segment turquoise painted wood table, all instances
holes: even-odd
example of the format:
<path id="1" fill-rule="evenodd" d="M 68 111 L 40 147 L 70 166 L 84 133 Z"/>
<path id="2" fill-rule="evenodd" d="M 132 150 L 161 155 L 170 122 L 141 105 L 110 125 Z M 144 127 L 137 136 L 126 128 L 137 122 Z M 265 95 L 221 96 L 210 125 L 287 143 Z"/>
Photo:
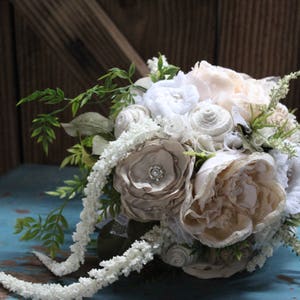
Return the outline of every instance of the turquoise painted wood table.
<path id="1" fill-rule="evenodd" d="M 99 292 L 92 299 L 122 300 L 126 299 L 135 300 L 141 299 L 166 300 L 212 299 L 255 300 L 267 299 L 272 300 L 300 300 L 300 258 L 295 256 L 288 248 L 280 247 L 262 269 L 250 274 L 245 273 L 237 275 L 229 279 L 207 280 L 199 280 L 172 269 L 160 271 L 156 268 L 152 270 L 150 265 L 140 274 L 132 274 L 128 278 L 124 278 Z M 18 236 L 13 234 L 15 221 L 19 217 L 40 215 L 44 216 L 52 209 L 58 206 L 62 200 L 47 196 L 44 192 L 62 184 L 63 180 L 71 178 L 76 170 L 72 168 L 60 169 L 54 166 L 24 165 L 14 170 L 0 178 L 0 269 L 5 271 L 25 280 L 36 282 L 55 282 L 65 284 L 71 283 L 80 276 L 84 276 L 88 270 L 96 265 L 98 260 L 93 251 L 88 251 L 86 264 L 77 272 L 63 278 L 56 278 L 32 255 L 31 250 L 44 251 L 37 242 L 20 242 Z M 72 229 L 78 221 L 81 208 L 80 199 L 76 199 L 67 208 L 65 213 L 71 228 L 66 235 L 66 245 L 60 254 L 61 258 L 68 256 L 68 246 L 71 242 Z M 9 293 L 0 286 L 0 299 L 20 299 L 16 295 Z"/>

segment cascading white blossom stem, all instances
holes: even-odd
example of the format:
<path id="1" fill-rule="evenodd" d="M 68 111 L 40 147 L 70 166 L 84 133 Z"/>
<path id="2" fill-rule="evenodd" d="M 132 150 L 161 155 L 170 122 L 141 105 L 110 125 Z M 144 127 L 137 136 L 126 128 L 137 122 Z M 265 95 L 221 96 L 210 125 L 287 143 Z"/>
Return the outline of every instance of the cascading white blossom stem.
<path id="1" fill-rule="evenodd" d="M 0 272 L 0 283 L 6 288 L 26 298 L 48 300 L 59 300 L 82 299 L 85 297 L 91 297 L 99 290 L 118 280 L 119 276 L 123 275 L 128 276 L 131 271 L 140 271 L 145 264 L 152 260 L 155 254 L 160 254 L 165 238 L 169 233 L 163 233 L 167 230 L 155 226 L 153 229 L 144 235 L 140 241 L 135 241 L 129 249 L 121 256 L 116 256 L 109 260 L 101 262 L 100 265 L 103 269 L 93 269 L 88 272 L 89 277 L 83 277 L 79 278 L 78 282 L 65 286 L 58 284 L 44 284 L 27 282 L 16 278 L 3 272 Z"/>
<path id="2" fill-rule="evenodd" d="M 119 161 L 126 157 L 130 151 L 134 150 L 136 146 L 160 134 L 161 128 L 153 121 L 149 118 L 145 118 L 142 123 L 132 125 L 127 132 L 123 132 L 119 138 L 115 141 L 110 142 L 98 161 L 95 164 L 92 171 L 88 177 L 88 183 L 84 191 L 86 197 L 82 199 L 83 205 L 83 209 L 80 215 L 81 221 L 77 224 L 76 229 L 72 236 L 74 243 L 70 248 L 72 254 L 64 261 L 59 263 L 51 259 L 44 254 L 37 252 L 33 252 L 46 267 L 57 276 L 62 276 L 76 271 L 84 261 L 84 256 L 86 247 L 90 240 L 90 235 L 94 232 L 95 226 L 98 220 L 98 216 L 97 211 L 100 209 L 99 198 L 106 183 L 106 178 Z"/>

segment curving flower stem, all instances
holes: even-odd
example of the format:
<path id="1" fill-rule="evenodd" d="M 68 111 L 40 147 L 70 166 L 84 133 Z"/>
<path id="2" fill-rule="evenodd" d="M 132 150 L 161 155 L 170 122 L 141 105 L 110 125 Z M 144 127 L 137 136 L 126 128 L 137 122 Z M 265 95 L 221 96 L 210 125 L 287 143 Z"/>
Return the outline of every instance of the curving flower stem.
<path id="1" fill-rule="evenodd" d="M 140 144 L 151 138 L 161 135 L 161 128 L 154 122 L 150 118 L 146 118 L 142 124 L 131 126 L 128 132 L 124 132 L 116 141 L 110 143 L 94 166 L 92 171 L 88 178 L 88 183 L 85 189 L 86 197 L 82 199 L 83 205 L 83 209 L 80 215 L 81 220 L 77 225 L 73 237 L 74 244 L 70 248 L 71 254 L 64 262 L 58 263 L 42 253 L 33 252 L 49 270 L 59 277 L 76 271 L 84 261 L 85 248 L 90 240 L 89 235 L 94 231 L 98 218 L 97 211 L 99 208 L 99 198 L 106 183 L 106 178 L 110 173 L 113 167 Z M 39 299 L 80 299 L 93 296 L 97 291 L 117 280 L 120 275 L 127 275 L 132 271 L 140 271 L 145 264 L 153 259 L 153 254 L 159 254 L 164 241 L 162 229 L 156 227 L 143 237 L 143 241 L 137 241 L 132 244 L 131 248 L 126 251 L 123 256 L 117 256 L 108 261 L 104 261 L 100 263 L 101 269 L 93 269 L 88 273 L 89 277 L 83 277 L 79 278 L 78 282 L 67 286 L 63 286 L 59 284 L 43 284 L 27 282 L 16 278 L 3 272 L 0 272 L 0 283 L 6 288 L 26 298 Z"/>
<path id="2" fill-rule="evenodd" d="M 65 286 L 58 284 L 44 284 L 27 282 L 16 278 L 3 272 L 0 272 L 0 283 L 6 288 L 26 298 L 52 300 L 58 300 L 81 299 L 84 297 L 91 297 L 99 290 L 118 280 L 119 276 L 123 275 L 128 276 L 131 271 L 140 271 L 146 263 L 152 260 L 155 254 L 160 254 L 164 240 L 164 236 L 169 234 L 164 232 L 163 228 L 155 227 L 143 236 L 141 241 L 135 241 L 129 249 L 121 256 L 116 256 L 109 260 L 101 262 L 100 265 L 103 269 L 93 269 L 88 272 L 89 277 L 83 277 L 79 278 L 78 282 Z"/>
<path id="3" fill-rule="evenodd" d="M 106 178 L 121 159 L 125 158 L 128 153 L 147 140 L 162 135 L 160 127 L 153 121 L 149 118 L 145 118 L 142 124 L 133 124 L 127 132 L 122 133 L 118 139 L 110 143 L 94 166 L 92 171 L 88 178 L 88 183 L 84 191 L 86 196 L 82 201 L 84 207 L 80 215 L 81 221 L 77 224 L 76 229 L 72 236 L 74 243 L 70 248 L 71 254 L 66 261 L 59 263 L 51 259 L 47 256 L 38 252 L 33 252 L 45 265 L 48 269 L 58 276 L 62 276 L 76 271 L 84 261 L 84 256 L 88 242 L 90 241 L 90 236 L 94 231 L 98 218 L 97 211 L 99 208 L 99 198 L 106 183 Z M 133 243 L 132 247 L 123 254 L 125 255 L 115 257 L 111 260 L 103 262 L 99 265 L 104 269 L 96 269 L 92 270 L 88 273 L 90 277 L 86 277 L 80 278 L 78 282 L 67 286 L 63 286 L 59 284 L 44 284 L 32 283 L 20 280 L 10 275 L 0 272 L 0 283 L 6 288 L 26 298 L 39 299 L 82 299 L 82 297 L 90 297 L 103 287 L 117 280 L 120 275 L 128 275 L 131 271 L 135 270 L 139 271 L 143 265 L 152 260 L 155 253 L 159 253 L 163 241 L 160 230 L 156 228 L 144 236 L 144 241 L 137 242 Z"/>
<path id="4" fill-rule="evenodd" d="M 102 190 L 106 183 L 106 178 L 121 159 L 125 158 L 128 153 L 136 148 L 136 146 L 160 134 L 161 128 L 153 121 L 149 118 L 145 118 L 142 124 L 132 124 L 128 132 L 123 132 L 117 140 L 110 143 L 94 166 L 92 171 L 88 178 L 88 183 L 84 191 L 86 196 L 82 201 L 84 207 L 80 215 L 81 221 L 77 224 L 76 229 L 72 236 L 74 243 L 70 248 L 72 253 L 66 260 L 60 263 L 53 260 L 44 254 L 37 252 L 33 252 L 46 267 L 53 273 L 58 276 L 62 276 L 76 271 L 84 261 L 84 256 L 86 247 L 90 240 L 90 235 L 94 232 L 95 226 L 98 220 L 98 216 L 97 212 L 100 208 L 98 199 L 101 195 Z"/>

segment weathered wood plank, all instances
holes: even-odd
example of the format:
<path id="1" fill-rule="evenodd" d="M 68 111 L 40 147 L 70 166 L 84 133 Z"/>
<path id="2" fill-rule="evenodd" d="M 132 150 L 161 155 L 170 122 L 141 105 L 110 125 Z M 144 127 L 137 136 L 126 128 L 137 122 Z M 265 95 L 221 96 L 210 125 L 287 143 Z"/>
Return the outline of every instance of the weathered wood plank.
<path id="1" fill-rule="evenodd" d="M 12 32 L 11 26 L 12 22 L 10 12 L 10 5 L 8 0 L 0 1 L 0 56 L 1 60 L 0 69 L 0 103 L 1 107 L 0 112 L 0 135 L 1 139 L 0 154 L 0 174 L 16 166 L 20 161 L 20 148 L 18 139 L 19 137 L 17 123 L 16 94 L 15 92 L 17 87 L 16 85 L 14 67 L 14 62 Z"/>
<path id="2" fill-rule="evenodd" d="M 116 65 L 127 68 L 131 61 L 135 62 L 140 75 L 148 72 L 145 64 L 137 53 L 95 0 L 71 0 L 67 1 L 59 0 L 46 1 L 32 0 L 26 1 L 16 1 L 15 6 L 23 15 L 42 39 L 46 42 L 51 49 L 61 57 L 77 79 L 83 83 L 94 81 L 101 71 Z"/>
<path id="3" fill-rule="evenodd" d="M 219 1 L 219 31 L 218 64 L 230 67 L 249 74 L 255 77 L 263 77 L 273 75 L 281 76 L 295 70 L 300 69 L 300 57 L 299 53 L 300 33 L 300 2 L 296 0 L 283 1 L 279 0 L 252 0 L 248 1 L 230 0 Z M 293 84 L 291 92 L 287 102 L 289 107 L 299 107 L 300 79 L 298 82 Z"/>
<path id="4" fill-rule="evenodd" d="M 28 24 L 27 21 L 17 9 L 15 15 L 16 38 L 17 46 L 19 44 L 17 56 L 19 74 L 20 98 L 27 95 L 38 89 L 44 89 L 48 87 L 54 88 L 59 87 L 63 89 L 67 96 L 71 97 L 76 95 L 89 86 L 83 86 L 82 82 L 78 81 L 66 67 L 63 60 L 55 55 L 45 42 L 38 37 Z M 54 108 L 38 103 L 25 104 L 21 108 L 21 125 L 22 133 L 24 162 L 59 164 L 67 152 L 64 150 L 74 143 L 74 140 L 66 135 L 61 128 L 56 130 L 57 140 L 50 148 L 48 158 L 43 152 L 41 146 L 36 144 L 30 137 L 30 133 L 31 123 L 34 117 L 39 113 L 43 113 L 50 112 Z M 69 110 L 60 115 L 61 120 L 68 122 L 72 118 Z"/>
<path id="5" fill-rule="evenodd" d="M 131 60 L 135 61 L 140 74 L 145 73 L 145 64 L 100 7 L 92 1 L 75 0 L 67 1 L 42 1 L 31 0 L 27 1 L 15 1 L 16 37 L 18 48 L 18 64 L 20 83 L 20 96 L 22 97 L 38 89 L 43 89 L 47 87 L 61 87 L 70 98 L 94 84 L 97 77 L 107 69 L 115 65 L 127 68 Z M 65 136 L 64 130 L 57 130 L 57 142 L 51 146 L 48 158 L 43 153 L 40 146 L 30 139 L 31 120 L 39 113 L 48 111 L 52 108 L 37 104 L 22 106 L 22 131 L 24 155 L 24 162 L 49 163 L 59 163 L 66 153 L 65 149 L 75 142 L 70 138 Z M 61 115 L 61 120 L 68 121 L 72 118 L 70 112 L 66 112 Z M 107 107 L 96 108 L 103 113 L 107 112 Z M 90 110 L 95 109 L 89 106 Z"/>
<path id="6" fill-rule="evenodd" d="M 98 0 L 99 3 L 133 46 L 145 60 L 153 56 L 157 56 L 158 52 L 165 54 L 170 62 L 181 67 L 186 71 L 190 69 L 196 61 L 204 59 L 214 63 L 215 59 L 215 55 L 217 4 L 216 0 L 191 0 L 185 1 L 163 0 L 138 0 L 124 1 Z"/>

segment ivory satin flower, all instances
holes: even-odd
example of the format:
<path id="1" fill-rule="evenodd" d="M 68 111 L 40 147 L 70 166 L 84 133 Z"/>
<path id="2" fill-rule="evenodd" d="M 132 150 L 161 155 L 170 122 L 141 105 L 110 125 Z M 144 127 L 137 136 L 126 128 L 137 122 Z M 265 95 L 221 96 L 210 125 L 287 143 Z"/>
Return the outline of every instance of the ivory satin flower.
<path id="1" fill-rule="evenodd" d="M 147 142 L 139 149 L 131 154 L 117 165 L 114 178 L 114 186 L 117 191 L 121 193 L 121 200 L 123 212 L 130 218 L 143 222 L 153 220 L 161 220 L 165 214 L 170 215 L 178 214 L 185 195 L 185 184 L 189 170 L 189 165 L 192 159 L 183 153 L 185 150 L 181 144 L 175 140 L 167 139 L 156 139 Z"/>
<path id="2" fill-rule="evenodd" d="M 250 109 L 250 105 L 252 105 L 252 109 L 254 113 L 259 112 L 259 107 L 269 104 L 270 100 L 269 94 L 271 90 L 275 85 L 273 78 L 266 78 L 258 80 L 252 78 L 248 75 L 236 72 L 230 69 L 212 65 L 205 61 L 196 64 L 194 68 L 187 75 L 188 80 L 197 87 L 200 97 L 200 101 L 210 99 L 215 103 L 221 106 L 230 112 L 234 106 L 237 106 L 240 110 L 243 117 L 244 117 L 248 122 L 251 116 Z"/>
<path id="3" fill-rule="evenodd" d="M 215 157 L 208 159 L 202 166 L 196 175 L 193 186 L 191 184 L 187 190 L 187 196 L 181 210 L 181 222 L 185 230 L 191 234 L 202 243 L 210 247 L 218 248 L 232 245 L 245 239 L 253 233 L 258 232 L 278 218 L 283 211 L 285 206 L 285 192 L 283 187 L 279 183 L 276 178 L 275 162 L 270 155 L 265 153 L 254 153 L 250 155 L 246 155 L 238 153 L 218 152 Z"/>

